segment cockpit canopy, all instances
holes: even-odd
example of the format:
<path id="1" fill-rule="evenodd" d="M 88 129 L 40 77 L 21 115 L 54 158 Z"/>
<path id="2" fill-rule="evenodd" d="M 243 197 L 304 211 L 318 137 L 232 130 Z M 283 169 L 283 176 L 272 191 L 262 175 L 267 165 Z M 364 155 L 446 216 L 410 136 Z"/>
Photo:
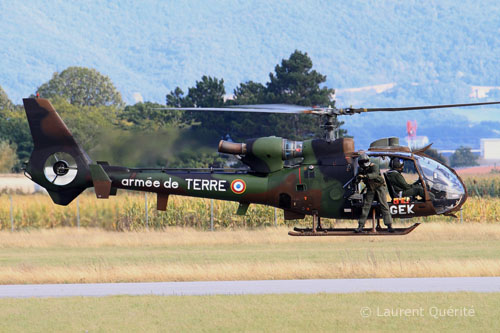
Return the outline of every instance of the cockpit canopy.
<path id="1" fill-rule="evenodd" d="M 386 162 L 380 162 L 388 168 L 390 159 L 399 158 L 404 164 L 405 171 L 413 174 L 411 181 L 419 179 L 424 190 L 427 194 L 428 199 L 432 201 L 432 204 L 437 214 L 443 214 L 455 212 L 465 202 L 466 196 L 466 190 L 464 185 L 460 178 L 448 167 L 426 156 L 403 152 L 385 152 L 379 151 L 377 152 L 368 152 L 371 158 L 381 157 Z"/>
<path id="2" fill-rule="evenodd" d="M 446 166 L 430 158 L 416 155 L 414 160 L 416 160 L 428 190 L 436 196 L 433 204 L 438 214 L 443 214 L 452 210 L 465 201 L 466 191 L 464 185 L 457 175 Z"/>

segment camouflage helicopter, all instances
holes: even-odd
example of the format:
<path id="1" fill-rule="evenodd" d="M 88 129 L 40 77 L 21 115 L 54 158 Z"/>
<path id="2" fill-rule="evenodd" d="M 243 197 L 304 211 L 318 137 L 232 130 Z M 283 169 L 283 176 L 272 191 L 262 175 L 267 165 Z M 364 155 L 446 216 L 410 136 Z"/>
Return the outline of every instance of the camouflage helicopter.
<path id="1" fill-rule="evenodd" d="M 178 195 L 234 201 L 240 203 L 236 214 L 245 216 L 250 204 L 262 204 L 283 209 L 285 219 L 301 219 L 312 215 L 312 228 L 296 228 L 288 234 L 297 236 L 404 235 L 415 229 L 418 223 L 406 228 L 395 228 L 392 234 L 381 228 L 378 222 L 381 215 L 380 204 L 374 201 L 371 208 L 372 226 L 361 233 L 355 233 L 353 228 L 324 228 L 321 224 L 321 217 L 348 220 L 358 220 L 363 203 L 362 186 L 356 180 L 358 169 L 358 158 L 362 152 L 382 166 L 390 159 L 398 158 L 422 185 L 424 192 L 423 197 L 401 197 L 386 179 L 390 197 L 386 199 L 389 204 L 391 215 L 396 218 L 408 218 L 435 215 L 453 216 L 467 200 L 467 193 L 463 182 L 454 170 L 424 154 L 428 146 L 415 151 L 400 145 L 397 138 L 386 138 L 374 141 L 366 151 L 355 151 L 353 138 L 338 138 L 338 116 L 358 114 L 364 112 L 388 112 L 500 104 L 495 102 L 391 108 L 336 108 L 334 104 L 328 107 L 307 107 L 292 105 L 246 105 L 218 108 L 171 108 L 175 110 L 197 110 L 243 112 L 258 112 L 317 115 L 325 118 L 325 138 L 293 141 L 273 136 L 250 139 L 243 143 L 220 141 L 218 151 L 236 156 L 249 168 L 241 169 L 216 168 L 202 169 L 156 168 L 131 168 L 111 165 L 107 162 L 98 161 L 93 162 L 76 141 L 49 101 L 42 98 L 28 98 L 23 100 L 34 144 L 34 149 L 25 168 L 25 176 L 46 189 L 54 202 L 60 205 L 67 205 L 87 188 L 94 187 L 97 198 L 105 199 L 116 194 L 118 189 L 152 192 L 157 194 L 157 210 L 166 210 L 169 195 Z M 291 164 L 285 164 L 285 161 L 295 161 Z"/>

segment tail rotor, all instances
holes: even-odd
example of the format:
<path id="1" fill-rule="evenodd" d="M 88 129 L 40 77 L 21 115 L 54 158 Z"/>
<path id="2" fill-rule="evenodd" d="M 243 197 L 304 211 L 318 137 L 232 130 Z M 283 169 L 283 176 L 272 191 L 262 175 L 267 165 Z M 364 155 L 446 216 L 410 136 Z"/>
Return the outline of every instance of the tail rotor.
<path id="1" fill-rule="evenodd" d="M 76 177 L 78 172 L 77 164 L 75 160 L 70 154 L 62 152 L 58 152 L 49 156 L 45 163 L 44 172 L 46 179 L 50 182 L 55 185 L 62 186 L 70 184 Z"/>

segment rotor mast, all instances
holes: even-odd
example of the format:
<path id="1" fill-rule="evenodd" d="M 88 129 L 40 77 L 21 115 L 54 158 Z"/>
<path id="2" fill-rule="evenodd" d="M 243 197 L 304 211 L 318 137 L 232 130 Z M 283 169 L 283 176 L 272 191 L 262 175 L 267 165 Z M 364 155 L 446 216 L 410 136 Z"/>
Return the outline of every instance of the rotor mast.
<path id="1" fill-rule="evenodd" d="M 326 122 L 322 125 L 319 126 L 325 130 L 325 141 L 331 142 L 339 138 L 340 138 L 340 132 L 339 130 L 340 124 L 337 117 L 340 112 L 335 106 L 335 100 L 333 100 L 331 105 L 326 109 L 324 110 L 324 114 L 326 118 Z"/>
<path id="2" fill-rule="evenodd" d="M 320 126 L 326 131 L 325 136 L 325 140 L 330 142 L 335 140 L 339 138 L 339 123 L 337 119 L 337 115 L 333 114 L 327 114 L 326 116 L 326 120 L 325 124 Z"/>

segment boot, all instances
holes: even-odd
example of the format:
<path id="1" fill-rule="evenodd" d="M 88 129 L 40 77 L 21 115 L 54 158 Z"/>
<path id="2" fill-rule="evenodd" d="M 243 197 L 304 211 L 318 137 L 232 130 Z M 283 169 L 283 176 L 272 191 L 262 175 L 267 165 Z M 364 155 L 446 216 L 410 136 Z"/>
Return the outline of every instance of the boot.
<path id="1" fill-rule="evenodd" d="M 390 225 L 387 225 L 387 231 L 390 233 L 394 233 L 395 231 L 393 227 L 392 229 L 392 224 L 388 224 Z"/>
<path id="2" fill-rule="evenodd" d="M 362 233 L 364 228 L 364 224 L 359 223 L 358 228 L 357 228 L 353 231 L 356 233 Z"/>

